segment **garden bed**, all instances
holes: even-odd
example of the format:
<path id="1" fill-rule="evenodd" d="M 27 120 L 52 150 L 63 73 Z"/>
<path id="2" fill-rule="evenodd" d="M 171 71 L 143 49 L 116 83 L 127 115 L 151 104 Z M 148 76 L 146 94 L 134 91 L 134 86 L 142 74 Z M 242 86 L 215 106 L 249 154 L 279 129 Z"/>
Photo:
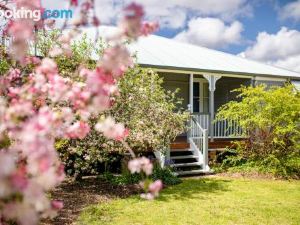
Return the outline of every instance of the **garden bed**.
<path id="1" fill-rule="evenodd" d="M 139 187 L 136 185 L 113 185 L 106 181 L 102 179 L 95 177 L 86 177 L 80 181 L 75 182 L 70 179 L 68 179 L 51 193 L 51 197 L 54 199 L 61 200 L 64 202 L 64 208 L 61 210 L 56 218 L 52 220 L 47 220 L 42 222 L 41 225 L 69 225 L 73 224 L 82 209 L 92 204 L 101 203 L 106 203 L 114 199 L 119 198 L 125 198 L 131 195 L 139 193 Z"/>

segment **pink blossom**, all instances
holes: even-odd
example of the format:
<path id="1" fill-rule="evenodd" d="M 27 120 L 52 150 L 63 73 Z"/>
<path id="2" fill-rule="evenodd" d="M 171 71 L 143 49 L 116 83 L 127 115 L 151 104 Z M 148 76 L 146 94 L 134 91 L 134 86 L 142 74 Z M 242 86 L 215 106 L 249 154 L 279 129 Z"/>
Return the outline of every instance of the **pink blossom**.
<path id="1" fill-rule="evenodd" d="M 79 121 L 70 126 L 69 129 L 67 131 L 67 136 L 71 138 L 78 138 L 82 139 L 83 138 L 89 133 L 90 129 L 89 125 L 87 123 L 80 121 Z"/>
<path id="2" fill-rule="evenodd" d="M 10 153 L 6 152 L 2 150 L 1 152 L 0 150 L 0 177 L 7 176 L 11 174 L 15 169 L 15 156 Z"/>
<path id="3" fill-rule="evenodd" d="M 100 21 L 95 15 L 92 20 L 92 24 L 96 27 L 100 26 Z"/>
<path id="4" fill-rule="evenodd" d="M 143 17 L 144 15 L 144 11 L 142 6 L 138 4 L 134 3 L 131 3 L 131 4 L 127 6 L 124 10 L 125 18 L 128 19 L 134 19 L 139 18 L 139 19 Z"/>
<path id="5" fill-rule="evenodd" d="M 37 73 L 41 73 L 47 75 L 49 74 L 50 75 L 56 74 L 58 71 L 57 65 L 52 59 L 48 58 L 44 58 L 42 61 L 40 66 L 36 68 Z"/>
<path id="6" fill-rule="evenodd" d="M 70 0 L 70 4 L 73 6 L 78 6 L 78 0 Z"/>
<path id="7" fill-rule="evenodd" d="M 26 169 L 24 165 L 21 165 L 15 173 L 10 176 L 10 181 L 14 188 L 15 189 L 18 191 L 25 190 L 28 184 L 28 180 L 26 176 Z"/>
<path id="8" fill-rule="evenodd" d="M 149 189 L 148 187 L 150 194 L 151 192 L 154 196 L 158 196 L 158 195 L 163 186 L 163 184 L 161 180 L 157 180 L 155 181 L 149 185 Z"/>
<path id="9" fill-rule="evenodd" d="M 137 158 L 130 161 L 129 161 L 128 165 L 128 169 L 129 169 L 131 173 L 138 173 L 142 171 L 147 175 L 151 175 L 153 170 L 153 166 L 149 159 L 145 157 L 140 157 L 142 158 Z"/>
<path id="10" fill-rule="evenodd" d="M 67 84 L 69 80 L 62 77 L 58 75 L 53 75 L 49 80 L 49 95 L 50 99 L 54 102 L 57 102 L 61 100 L 66 100 L 66 94 L 68 93 L 69 89 L 69 85 Z"/>
<path id="11" fill-rule="evenodd" d="M 32 9 L 36 9 L 41 7 L 41 0 L 30 0 L 32 1 L 24 0 L 14 0 L 14 1 L 16 4 L 18 8 L 25 7 L 23 8 Z"/>
<path id="12" fill-rule="evenodd" d="M 129 5 L 124 9 L 124 18 L 121 24 L 125 35 L 131 38 L 135 39 L 140 35 L 141 25 L 141 20 L 144 15 L 144 11 L 141 5 L 135 4 L 137 3 L 133 3 Z"/>
<path id="13" fill-rule="evenodd" d="M 35 65 L 40 64 L 41 60 L 37 57 L 31 56 L 25 56 L 20 62 L 22 66 L 25 66 L 31 64 Z"/>
<path id="14" fill-rule="evenodd" d="M 145 22 L 142 24 L 141 31 L 141 35 L 147 36 L 148 35 L 155 32 L 159 29 L 159 24 L 156 22 Z"/>
<path id="15" fill-rule="evenodd" d="M 25 203 L 16 202 L 12 203 L 6 204 L 3 210 L 3 214 L 6 218 L 18 221 L 19 224 L 22 225 L 36 225 L 38 221 L 38 217 L 37 213 L 34 208 L 30 205 Z"/>
<path id="16" fill-rule="evenodd" d="M 23 40 L 32 39 L 33 37 L 33 24 L 26 20 L 16 20 L 14 21 L 10 21 L 6 29 L 7 29 L 7 33 L 11 36 L 14 37 L 15 40 Z"/>
<path id="17" fill-rule="evenodd" d="M 141 171 L 141 165 L 139 159 L 132 159 L 134 160 L 130 160 L 128 164 L 128 168 L 131 173 L 140 173 Z"/>
<path id="18" fill-rule="evenodd" d="M 66 44 L 70 43 L 70 42 L 72 38 L 72 36 L 70 32 L 67 33 L 62 35 L 58 38 L 58 42 L 62 44 Z"/>
<path id="19" fill-rule="evenodd" d="M 63 202 L 61 201 L 53 200 L 51 203 L 51 207 L 56 210 L 59 210 L 63 208 Z"/>
<path id="20" fill-rule="evenodd" d="M 63 50 L 59 47 L 55 47 L 51 49 L 49 53 L 49 56 L 54 57 L 56 57 L 62 54 L 63 54 Z"/>
<path id="21" fill-rule="evenodd" d="M 143 193 L 139 196 L 142 198 L 148 200 L 152 200 L 156 197 L 151 193 Z"/>
<path id="22" fill-rule="evenodd" d="M 101 64 L 105 71 L 108 71 L 112 73 L 115 77 L 119 77 L 123 75 L 127 68 L 133 65 L 133 62 L 130 55 L 128 50 L 124 47 L 119 45 L 112 47 L 105 50 L 103 56 L 101 63 Z"/>
<path id="23" fill-rule="evenodd" d="M 98 122 L 95 127 L 98 131 L 103 133 L 104 136 L 111 139 L 119 140 L 119 141 L 127 137 L 128 135 L 128 130 L 125 128 L 123 124 L 119 123 L 115 123 L 114 119 L 112 117 L 108 117 L 102 122 Z"/>
<path id="24" fill-rule="evenodd" d="M 21 77 L 21 71 L 19 69 L 15 69 L 11 68 L 8 73 L 7 77 L 10 81 L 10 82 L 15 80 Z"/>

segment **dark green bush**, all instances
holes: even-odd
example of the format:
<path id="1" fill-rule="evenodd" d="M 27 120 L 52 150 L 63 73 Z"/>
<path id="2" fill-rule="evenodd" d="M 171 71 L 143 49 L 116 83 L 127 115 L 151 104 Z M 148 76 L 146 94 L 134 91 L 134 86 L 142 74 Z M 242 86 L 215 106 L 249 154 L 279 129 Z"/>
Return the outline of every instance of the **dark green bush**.
<path id="1" fill-rule="evenodd" d="M 153 173 L 150 178 L 153 180 L 162 180 L 163 184 L 166 185 L 175 185 L 181 183 L 181 179 L 177 177 L 174 173 L 173 169 L 170 167 L 161 168 L 160 166 L 155 164 L 153 171 Z M 118 185 L 122 185 L 135 184 L 139 183 L 142 179 L 142 178 L 141 174 L 130 174 L 129 171 L 125 171 L 120 175 L 115 175 L 109 172 L 105 173 L 104 173 L 103 177 L 108 181 L 113 184 Z"/>

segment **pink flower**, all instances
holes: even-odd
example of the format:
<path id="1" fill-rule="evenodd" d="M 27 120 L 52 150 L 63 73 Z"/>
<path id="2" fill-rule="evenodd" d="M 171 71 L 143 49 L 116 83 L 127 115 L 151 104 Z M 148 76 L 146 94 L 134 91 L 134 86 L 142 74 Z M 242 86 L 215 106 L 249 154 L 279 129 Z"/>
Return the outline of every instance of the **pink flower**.
<path id="1" fill-rule="evenodd" d="M 141 171 L 141 165 L 139 159 L 134 159 L 130 161 L 129 160 L 128 167 L 128 168 L 132 174 L 135 173 L 140 173 Z"/>
<path id="2" fill-rule="evenodd" d="M 137 19 L 137 18 L 139 19 L 143 17 L 144 15 L 144 11 L 142 6 L 138 4 L 134 3 L 131 3 L 131 4 L 127 6 L 124 10 L 125 18 L 128 19 Z"/>
<path id="3" fill-rule="evenodd" d="M 24 190 L 27 186 L 29 181 L 28 180 L 26 176 L 26 170 L 25 166 L 21 166 L 10 178 L 11 183 L 15 190 L 16 189 L 17 191 Z"/>
<path id="4" fill-rule="evenodd" d="M 53 75 L 57 73 L 58 71 L 57 65 L 52 59 L 48 58 L 44 58 L 42 61 L 40 66 L 36 68 L 37 73 L 39 73 L 47 75 Z"/>
<path id="5" fill-rule="evenodd" d="M 100 26 L 100 21 L 95 15 L 92 20 L 92 24 L 96 27 Z"/>
<path id="6" fill-rule="evenodd" d="M 151 162 L 148 158 L 144 157 L 140 157 L 142 158 L 137 158 L 130 161 L 129 161 L 128 165 L 128 169 L 129 169 L 131 173 L 140 173 L 142 171 L 148 176 L 152 174 L 153 170 L 153 166 Z"/>
<path id="7" fill-rule="evenodd" d="M 70 0 L 71 7 L 72 6 L 78 6 L 78 0 Z"/>
<path id="8" fill-rule="evenodd" d="M 95 129 L 98 131 L 104 133 L 102 134 L 108 138 L 113 139 L 120 141 L 127 137 L 129 132 L 128 131 L 124 126 L 123 124 L 119 123 L 115 123 L 114 119 L 112 117 L 108 117 L 102 122 L 100 122 L 96 124 Z"/>
<path id="9" fill-rule="evenodd" d="M 7 29 L 8 34 L 13 37 L 17 40 L 23 40 L 32 39 L 33 35 L 33 24 L 26 20 L 17 20 L 13 21 L 11 20 L 6 29 Z"/>
<path id="10" fill-rule="evenodd" d="M 152 200 L 156 197 L 151 193 L 143 193 L 139 196 L 142 198 L 148 200 Z"/>
<path id="11" fill-rule="evenodd" d="M 149 192 L 153 194 L 154 196 L 158 196 L 159 193 L 163 186 L 163 184 L 161 180 L 156 180 L 156 181 L 150 184 L 148 190 L 149 188 Z"/>
<path id="12" fill-rule="evenodd" d="M 23 225 L 36 225 L 38 222 L 38 216 L 36 211 L 35 208 L 28 204 L 19 202 L 15 202 L 5 205 L 5 206 L 3 210 L 3 215 L 7 218 L 9 219 L 18 221 L 18 224 Z"/>
<path id="13" fill-rule="evenodd" d="M 118 45 L 113 47 L 112 47 L 105 50 L 103 56 L 101 64 L 105 71 L 108 71 L 112 73 L 115 77 L 119 77 L 123 75 L 127 68 L 133 65 L 133 61 L 132 60 L 129 52 L 125 47 Z"/>
<path id="14" fill-rule="evenodd" d="M 1 152 L 0 150 L 0 178 L 4 176 L 7 176 L 11 174 L 15 169 L 15 156 L 9 153 L 2 150 Z"/>
<path id="15" fill-rule="evenodd" d="M 89 125 L 86 123 L 82 121 L 78 121 L 71 126 L 69 128 L 67 131 L 67 133 L 68 137 L 73 138 L 78 138 L 83 139 L 89 133 L 90 129 Z"/>
<path id="16" fill-rule="evenodd" d="M 51 49 L 49 53 L 49 56 L 54 57 L 56 57 L 62 54 L 63 54 L 63 50 L 62 49 L 58 47 L 55 47 Z"/>
<path id="17" fill-rule="evenodd" d="M 148 35 L 155 32 L 159 29 L 159 24 L 156 22 L 146 22 L 142 24 L 141 31 L 141 35 L 147 36 Z"/>
<path id="18" fill-rule="evenodd" d="M 51 207 L 56 210 L 59 210 L 63 208 L 63 202 L 61 201 L 53 200 L 51 203 Z"/>
<path id="19" fill-rule="evenodd" d="M 21 71 L 19 69 L 15 69 L 11 68 L 8 73 L 8 75 L 7 75 L 10 82 L 11 82 L 21 77 Z"/>
<path id="20" fill-rule="evenodd" d="M 68 79 L 66 79 L 58 75 L 53 75 L 49 80 L 49 86 L 48 84 L 49 90 L 49 95 L 50 99 L 54 102 L 57 102 L 63 100 L 67 100 L 66 97 L 67 97 L 66 95 L 69 90 Z"/>
<path id="21" fill-rule="evenodd" d="M 129 5 L 124 9 L 124 18 L 121 24 L 125 35 L 131 38 L 136 39 L 140 34 L 141 24 L 141 20 L 144 15 L 144 11 L 142 6 L 135 3 L 133 3 Z"/>

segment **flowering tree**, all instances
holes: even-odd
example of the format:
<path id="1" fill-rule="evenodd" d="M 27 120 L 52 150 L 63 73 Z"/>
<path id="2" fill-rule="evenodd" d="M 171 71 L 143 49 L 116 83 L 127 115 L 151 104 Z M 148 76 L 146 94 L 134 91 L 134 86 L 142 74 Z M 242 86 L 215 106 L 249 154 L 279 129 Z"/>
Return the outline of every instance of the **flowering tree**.
<path id="1" fill-rule="evenodd" d="M 89 132 L 91 128 L 87 122 L 89 119 L 110 108 L 112 104 L 110 96 L 118 92 L 116 82 L 132 64 L 129 53 L 123 44 L 125 40 L 135 40 L 141 35 L 145 35 L 157 28 L 155 24 L 148 23 L 142 24 L 143 10 L 139 5 L 132 4 L 124 9 L 124 16 L 120 24 L 120 33 L 113 38 L 109 40 L 110 47 L 106 49 L 96 69 L 78 68 L 83 82 L 79 83 L 63 77 L 59 74 L 57 65 L 53 59 L 46 57 L 41 60 L 28 54 L 29 45 L 28 40 L 34 40 L 36 28 L 43 29 L 45 25 L 53 26 L 53 21 L 34 21 L 30 19 L 17 19 L 8 21 L 4 33 L 12 38 L 9 50 L 10 57 L 21 65 L 21 69 L 12 67 L 7 74 L 0 79 L 0 137 L 2 148 L 0 152 L 0 225 L 5 224 L 11 220 L 23 225 L 33 225 L 38 223 L 40 217 L 54 216 L 56 211 L 62 207 L 62 203 L 57 201 L 49 201 L 45 193 L 60 183 L 64 178 L 64 170 L 54 148 L 55 138 L 84 138 Z M 93 0 L 85 0 L 80 4 L 75 0 L 70 0 L 70 7 L 80 7 L 80 18 L 73 22 L 73 29 L 59 36 L 60 45 L 51 50 L 51 56 L 62 54 L 71 57 L 70 45 L 72 39 L 77 36 L 80 27 L 88 25 L 98 26 L 100 22 L 96 16 Z M 134 154 L 126 144 L 125 140 L 130 131 L 112 118 L 107 118 L 96 123 L 96 129 L 108 138 L 114 139 L 122 142 L 126 148 Z M 132 172 L 143 171 L 148 174 L 153 170 L 149 161 L 142 158 L 134 160 L 129 167 Z M 40 1 L 14 0 L 14 6 L 18 9 L 23 8 L 32 10 L 41 9 Z M 145 185 L 147 198 L 151 198 L 156 195 L 161 187 L 161 181 Z M 1 8 L 9 7 L 3 4 Z M 27 67 L 23 71 L 22 66 Z"/>

